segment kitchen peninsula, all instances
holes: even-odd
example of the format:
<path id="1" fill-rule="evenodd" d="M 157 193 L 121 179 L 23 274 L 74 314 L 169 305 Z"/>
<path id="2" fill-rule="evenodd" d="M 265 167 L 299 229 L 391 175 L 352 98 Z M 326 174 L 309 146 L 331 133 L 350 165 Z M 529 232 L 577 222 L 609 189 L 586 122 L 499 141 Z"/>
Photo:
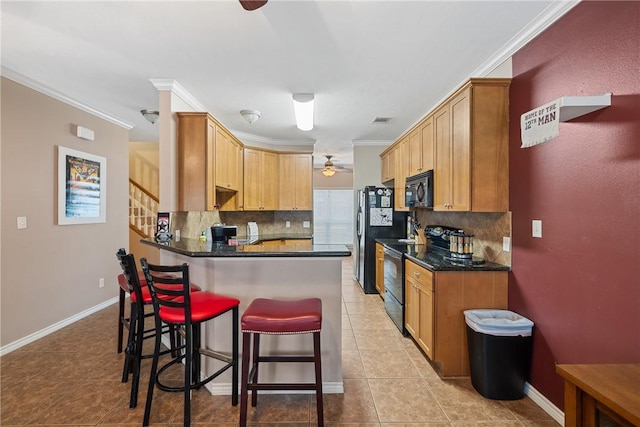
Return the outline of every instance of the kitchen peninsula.
<path id="1" fill-rule="evenodd" d="M 142 239 L 143 243 L 161 249 L 161 264 L 190 264 L 190 280 L 205 290 L 239 298 L 241 315 L 254 298 L 295 299 L 313 297 L 321 298 L 323 305 L 323 320 L 321 337 L 323 389 L 325 393 L 343 393 L 342 365 L 341 361 L 342 345 L 342 312 L 341 307 L 342 259 L 351 255 L 350 251 L 344 245 L 275 245 L 241 244 L 234 246 L 189 238 L 184 238 L 157 243 L 154 239 Z M 276 364 L 266 364 L 260 369 L 261 380 L 267 382 L 312 382 L 314 377 L 313 369 L 301 363 L 289 363 L 284 366 Z M 261 348 L 264 353 L 292 352 L 309 353 L 313 347 L 310 335 L 297 336 L 276 335 L 262 337 Z M 205 342 L 212 343 L 211 347 L 217 350 L 230 353 L 231 318 L 220 318 L 215 320 L 205 333 Z M 231 372 L 226 372 L 207 386 L 213 394 L 231 394 Z M 217 362 L 208 361 L 203 371 L 210 372 L 218 368 Z"/>

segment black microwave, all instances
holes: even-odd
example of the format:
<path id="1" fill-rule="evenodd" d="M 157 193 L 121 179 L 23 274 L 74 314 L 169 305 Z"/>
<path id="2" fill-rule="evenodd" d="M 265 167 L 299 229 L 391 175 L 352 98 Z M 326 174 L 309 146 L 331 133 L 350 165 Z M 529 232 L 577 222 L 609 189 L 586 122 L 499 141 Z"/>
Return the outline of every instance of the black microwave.
<path id="1" fill-rule="evenodd" d="M 433 170 L 428 170 L 428 171 L 406 178 L 405 201 L 405 206 L 410 207 L 433 208 L 433 199 L 434 185 Z"/>

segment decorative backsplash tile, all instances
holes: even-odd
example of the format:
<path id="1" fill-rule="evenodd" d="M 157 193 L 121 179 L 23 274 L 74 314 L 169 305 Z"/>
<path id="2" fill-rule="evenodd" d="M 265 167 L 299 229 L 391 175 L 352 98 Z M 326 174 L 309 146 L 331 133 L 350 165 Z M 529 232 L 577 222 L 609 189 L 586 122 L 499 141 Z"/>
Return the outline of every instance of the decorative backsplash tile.
<path id="1" fill-rule="evenodd" d="M 181 237 L 192 238 L 197 238 L 205 231 L 215 223 L 222 223 L 226 225 L 236 225 L 238 229 L 238 238 L 246 237 L 246 227 L 248 222 L 257 222 L 260 234 L 297 233 L 313 233 L 313 211 L 307 211 L 200 211 L 202 212 L 192 211 L 189 212 L 173 212 L 171 219 L 171 230 L 175 235 L 175 230 L 180 230 Z M 309 222 L 309 228 L 303 227 L 305 221 Z M 285 227 L 288 220 L 290 227 Z"/>
<path id="2" fill-rule="evenodd" d="M 416 215 L 417 219 L 423 228 L 428 225 L 440 225 L 459 228 L 470 234 L 474 234 L 474 255 L 484 258 L 489 261 L 505 265 L 511 266 L 511 252 L 503 252 L 502 242 L 504 237 L 511 237 L 511 212 L 503 213 L 450 212 L 438 212 L 421 209 L 417 209 L 411 213 Z"/>

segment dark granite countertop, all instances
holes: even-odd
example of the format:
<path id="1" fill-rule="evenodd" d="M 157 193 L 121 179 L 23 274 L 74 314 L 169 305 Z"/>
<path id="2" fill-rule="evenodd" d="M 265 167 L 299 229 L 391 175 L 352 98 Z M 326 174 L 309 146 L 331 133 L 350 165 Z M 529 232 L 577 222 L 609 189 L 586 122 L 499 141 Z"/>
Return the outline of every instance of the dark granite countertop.
<path id="1" fill-rule="evenodd" d="M 404 255 L 408 259 L 432 271 L 511 271 L 510 267 L 503 265 L 487 261 L 483 264 L 477 265 L 465 265 L 460 262 L 455 262 L 448 258 L 449 252 L 431 245 L 420 245 L 402 242 L 397 239 L 376 239 L 376 241 L 382 244 L 386 247 Z"/>
<path id="2" fill-rule="evenodd" d="M 240 239 L 237 246 L 216 243 L 211 241 L 204 242 L 197 239 L 182 238 L 178 240 L 173 239 L 167 242 L 158 242 L 153 239 L 141 239 L 142 243 L 187 256 L 192 257 L 342 257 L 349 256 L 352 254 L 345 245 L 271 245 L 247 244 Z M 285 237 L 274 238 L 265 240 L 277 240 Z M 290 236 L 285 239 L 295 239 Z M 259 240 L 263 240 L 261 235 Z"/>

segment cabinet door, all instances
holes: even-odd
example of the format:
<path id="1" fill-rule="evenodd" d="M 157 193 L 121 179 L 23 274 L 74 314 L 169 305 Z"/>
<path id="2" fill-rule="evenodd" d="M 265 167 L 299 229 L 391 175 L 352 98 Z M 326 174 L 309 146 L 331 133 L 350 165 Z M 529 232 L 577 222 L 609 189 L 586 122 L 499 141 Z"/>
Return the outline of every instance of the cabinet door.
<path id="1" fill-rule="evenodd" d="M 450 125 L 448 104 L 436 111 L 433 117 L 435 154 L 434 177 L 434 210 L 448 210 L 450 205 L 451 181 L 451 158 L 450 135 Z"/>
<path id="2" fill-rule="evenodd" d="M 278 172 L 279 162 L 277 153 L 262 151 L 262 162 L 261 175 L 262 183 L 261 187 L 262 193 L 262 209 L 267 210 L 278 210 Z"/>
<path id="3" fill-rule="evenodd" d="M 425 171 L 434 169 L 434 154 L 435 150 L 434 143 L 434 136 L 433 115 L 424 120 L 420 127 L 422 152 L 422 170 Z"/>
<path id="4" fill-rule="evenodd" d="M 215 133 L 215 178 L 216 186 L 223 188 L 229 189 L 231 188 L 231 184 L 229 180 L 230 158 L 230 136 L 221 128 L 217 126 Z"/>
<path id="5" fill-rule="evenodd" d="M 247 148 L 244 151 L 244 190 L 243 194 L 244 204 L 244 210 L 258 210 L 262 208 L 261 197 L 261 186 L 262 182 L 261 171 L 261 151 L 253 149 Z"/>
<path id="6" fill-rule="evenodd" d="M 405 194 L 406 178 L 408 176 L 409 165 L 408 167 L 409 155 L 409 138 L 405 137 L 399 144 L 395 151 L 395 167 L 394 196 L 394 210 L 399 211 L 407 211 L 410 209 L 405 206 Z"/>
<path id="7" fill-rule="evenodd" d="M 411 336 L 415 338 L 418 336 L 419 315 L 418 311 L 419 297 L 417 294 L 417 284 L 414 278 L 406 275 L 405 280 L 405 327 Z"/>
<path id="8" fill-rule="evenodd" d="M 243 147 L 241 143 L 232 138 L 229 141 L 229 153 L 228 172 L 229 188 L 236 191 L 240 191 L 242 189 L 243 167 Z"/>
<path id="9" fill-rule="evenodd" d="M 421 133 L 420 127 L 409 133 L 409 158 L 407 163 L 409 167 L 407 172 L 409 176 L 415 175 L 420 173 L 424 171 L 422 160 L 423 160 L 422 148 Z"/>
<path id="10" fill-rule="evenodd" d="M 432 289 L 429 283 L 419 284 L 418 290 L 419 300 L 419 311 L 418 315 L 419 331 L 416 339 L 418 343 L 425 352 L 426 355 L 432 360 L 434 360 L 434 332 L 435 328 L 434 321 L 434 298 Z M 429 277 L 428 281 L 432 280 Z"/>
<path id="11" fill-rule="evenodd" d="M 388 182 L 395 179 L 395 149 L 393 149 L 388 152 L 382 157 L 382 183 Z"/>
<path id="12" fill-rule="evenodd" d="M 451 155 L 450 159 L 451 169 L 451 189 L 450 210 L 459 211 L 467 211 L 471 210 L 471 184 L 470 127 L 471 123 L 470 116 L 470 89 L 466 89 L 450 101 L 451 139 Z"/>
<path id="13" fill-rule="evenodd" d="M 313 191 L 312 186 L 312 156 L 309 154 L 279 154 L 279 210 L 312 210 L 312 195 Z"/>

